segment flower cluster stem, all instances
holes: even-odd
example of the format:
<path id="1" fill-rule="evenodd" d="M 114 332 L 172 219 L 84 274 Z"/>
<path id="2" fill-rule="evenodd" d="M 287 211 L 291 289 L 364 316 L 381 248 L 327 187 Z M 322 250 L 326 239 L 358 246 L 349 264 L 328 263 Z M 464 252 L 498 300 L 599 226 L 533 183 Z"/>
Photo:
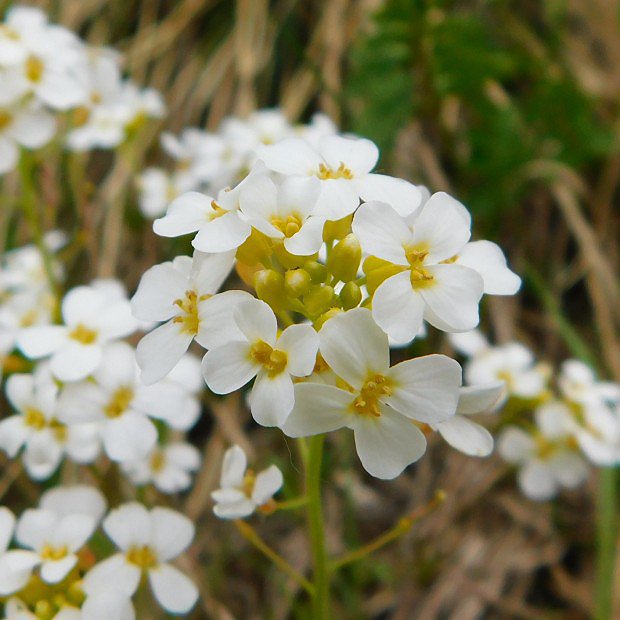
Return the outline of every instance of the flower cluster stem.
<path id="1" fill-rule="evenodd" d="M 616 554 L 617 512 L 618 507 L 616 470 L 610 466 L 600 469 L 599 486 L 599 493 L 597 511 L 597 558 L 596 607 L 595 616 L 596 620 L 609 620 L 614 617 L 613 611 L 614 573 Z"/>
<path id="2" fill-rule="evenodd" d="M 326 620 L 331 618 L 330 591 L 330 575 L 328 559 L 325 543 L 325 537 L 321 490 L 321 474 L 323 454 L 324 435 L 318 435 L 310 438 L 306 468 L 306 494 L 308 498 L 307 512 L 313 567 L 314 593 L 313 600 L 313 620 Z"/>

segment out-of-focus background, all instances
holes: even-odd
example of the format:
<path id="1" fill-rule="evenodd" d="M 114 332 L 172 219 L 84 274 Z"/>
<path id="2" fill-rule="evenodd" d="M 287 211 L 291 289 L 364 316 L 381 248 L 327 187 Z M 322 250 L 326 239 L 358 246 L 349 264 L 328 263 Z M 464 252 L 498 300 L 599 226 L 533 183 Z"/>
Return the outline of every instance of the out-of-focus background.
<path id="1" fill-rule="evenodd" d="M 620 214 L 617 205 L 620 180 L 620 4 L 615 0 L 272 0 L 41 0 L 35 4 L 93 44 L 109 44 L 124 52 L 126 72 L 139 83 L 162 90 L 170 111 L 162 126 L 176 133 L 189 125 L 215 129 L 228 114 L 244 115 L 258 108 L 281 107 L 292 120 L 304 120 L 317 110 L 325 112 L 343 129 L 374 139 L 382 150 L 381 168 L 436 190 L 447 190 L 467 205 L 474 215 L 474 237 L 498 241 L 525 283 L 516 298 L 487 298 L 483 308 L 483 329 L 498 342 L 516 338 L 533 347 L 539 357 L 554 362 L 576 355 L 590 362 L 602 376 L 620 381 L 620 281 L 618 277 Z M 343 617 L 406 619 L 543 618 L 590 618 L 594 612 L 594 475 L 588 487 L 564 494 L 556 503 L 536 504 L 520 496 L 506 467 L 496 458 L 477 460 L 431 446 L 431 455 L 392 483 L 378 483 L 362 475 L 333 472 L 337 487 L 327 497 L 327 528 L 335 545 L 344 538 L 350 545 L 378 534 L 408 510 L 425 503 L 437 487 L 446 490 L 447 502 L 395 544 L 380 551 L 375 560 L 344 571 L 334 589 Z M 207 581 L 213 618 L 291 618 L 290 588 L 225 525 L 214 524 L 204 534 L 201 579 Z M 270 440 L 228 411 L 219 411 L 219 430 L 210 434 L 211 479 L 198 480 L 187 510 L 199 521 L 210 510 L 205 499 L 217 478 L 217 464 L 227 440 L 233 439 L 261 451 Z M 121 274 L 130 288 L 166 248 L 136 216 L 128 219 Z M 289 515 L 273 517 L 265 535 L 300 566 L 308 562 L 301 533 L 287 527 Z M 162 158 L 155 139 L 145 158 Z M 278 458 L 288 466 L 288 457 L 281 445 Z"/>

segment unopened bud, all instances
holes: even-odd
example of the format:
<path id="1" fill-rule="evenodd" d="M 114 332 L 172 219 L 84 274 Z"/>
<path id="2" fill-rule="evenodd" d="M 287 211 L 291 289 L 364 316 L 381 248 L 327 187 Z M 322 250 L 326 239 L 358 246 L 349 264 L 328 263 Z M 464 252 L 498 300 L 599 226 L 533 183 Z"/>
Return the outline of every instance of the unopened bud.
<path id="1" fill-rule="evenodd" d="M 253 228 L 249 237 L 241 244 L 237 250 L 236 255 L 237 260 L 248 265 L 255 265 L 262 262 L 271 256 L 272 248 L 272 243 L 270 239 L 255 229 Z"/>
<path id="2" fill-rule="evenodd" d="M 300 267 L 311 257 L 307 256 L 300 256 L 289 253 L 281 243 L 276 243 L 273 248 L 273 252 L 280 264 L 287 269 L 292 269 Z"/>
<path id="3" fill-rule="evenodd" d="M 340 296 L 343 310 L 348 310 L 358 306 L 362 299 L 362 292 L 359 286 L 354 281 L 350 281 L 341 289 Z"/>
<path id="4" fill-rule="evenodd" d="M 265 269 L 256 273 L 254 279 L 254 287 L 259 298 L 273 307 L 282 307 L 285 298 L 284 287 L 284 279 L 282 274 L 270 269 Z"/>
<path id="5" fill-rule="evenodd" d="M 325 282 L 327 275 L 327 269 L 325 265 L 316 261 L 309 261 L 304 264 L 304 268 L 310 275 L 313 284 L 319 284 Z"/>
<path id="6" fill-rule="evenodd" d="M 295 298 L 299 297 L 307 293 L 311 284 L 311 277 L 307 270 L 301 269 L 293 269 L 287 271 L 284 276 L 285 282 L 285 289 L 286 293 Z"/>
<path id="7" fill-rule="evenodd" d="M 303 302 L 307 313 L 311 316 L 318 316 L 329 309 L 333 305 L 334 293 L 333 287 L 329 286 L 313 286 L 310 290 L 304 297 Z"/>
<path id="8" fill-rule="evenodd" d="M 356 278 L 358 272 L 362 254 L 361 247 L 357 238 L 353 234 L 349 234 L 338 242 L 331 252 L 327 264 L 328 271 L 339 281 L 348 282 Z"/>
<path id="9" fill-rule="evenodd" d="M 342 311 L 340 308 L 335 307 L 328 309 L 328 311 L 323 313 L 314 323 L 315 329 L 320 330 L 326 321 L 341 313 Z"/>

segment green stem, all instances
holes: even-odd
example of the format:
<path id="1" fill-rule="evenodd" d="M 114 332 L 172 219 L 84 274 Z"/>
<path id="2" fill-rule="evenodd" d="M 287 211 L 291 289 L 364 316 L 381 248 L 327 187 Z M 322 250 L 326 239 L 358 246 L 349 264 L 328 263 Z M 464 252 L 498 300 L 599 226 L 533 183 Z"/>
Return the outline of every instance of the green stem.
<path id="1" fill-rule="evenodd" d="M 306 506 L 308 502 L 308 498 L 305 496 L 301 496 L 296 498 L 284 501 L 280 501 L 276 502 L 275 507 L 276 510 L 291 510 Z"/>
<path id="2" fill-rule="evenodd" d="M 595 616 L 596 620 L 611 620 L 613 616 L 614 573 L 616 549 L 616 536 L 617 526 L 616 522 L 617 504 L 616 473 L 614 468 L 608 467 L 600 469 L 598 505 L 597 516 L 597 572 L 596 595 L 596 609 Z"/>
<path id="3" fill-rule="evenodd" d="M 327 552 L 325 545 L 325 538 L 321 491 L 321 474 L 323 451 L 324 435 L 318 435 L 310 438 L 306 471 L 306 493 L 308 500 L 307 511 L 313 566 L 314 591 L 313 604 L 313 620 L 328 620 L 331 616 L 329 586 L 330 577 Z"/>

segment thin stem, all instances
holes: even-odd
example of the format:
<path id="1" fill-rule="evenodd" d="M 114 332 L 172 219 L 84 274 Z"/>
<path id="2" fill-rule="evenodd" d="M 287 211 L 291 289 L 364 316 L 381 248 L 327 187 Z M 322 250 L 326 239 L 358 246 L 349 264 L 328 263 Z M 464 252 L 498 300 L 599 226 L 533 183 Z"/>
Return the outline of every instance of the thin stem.
<path id="1" fill-rule="evenodd" d="M 259 535 L 253 527 L 244 521 L 237 519 L 234 522 L 238 530 L 244 538 L 265 555 L 270 560 L 283 572 L 293 579 L 311 595 L 314 595 L 314 587 L 309 581 L 294 568 L 280 555 L 267 544 Z"/>
<path id="2" fill-rule="evenodd" d="M 307 513 L 313 564 L 313 577 L 315 592 L 313 600 L 313 620 L 326 620 L 331 617 L 330 594 L 329 595 L 330 578 L 328 560 L 325 544 L 325 538 L 321 491 L 321 474 L 323 451 L 324 435 L 318 435 L 310 438 L 306 471 L 306 494 L 308 498 Z"/>
<path id="3" fill-rule="evenodd" d="M 308 502 L 308 498 L 305 496 L 301 496 L 294 499 L 283 501 L 275 503 L 275 510 L 290 510 L 299 508 L 305 506 Z"/>
<path id="4" fill-rule="evenodd" d="M 407 516 L 402 518 L 389 530 L 382 534 L 372 541 L 361 547 L 345 554 L 331 563 L 330 568 L 333 571 L 337 570 L 350 563 L 364 558 L 384 546 L 395 540 L 410 530 L 415 523 L 443 502 L 445 498 L 444 491 L 438 491 L 433 499 L 427 505 L 415 510 Z"/>
<path id="5" fill-rule="evenodd" d="M 596 607 L 595 620 L 609 620 L 614 617 L 613 612 L 614 573 L 616 549 L 616 534 L 617 528 L 616 517 L 618 500 L 616 483 L 617 481 L 615 468 L 607 467 L 600 470 L 597 518 L 597 560 Z"/>

